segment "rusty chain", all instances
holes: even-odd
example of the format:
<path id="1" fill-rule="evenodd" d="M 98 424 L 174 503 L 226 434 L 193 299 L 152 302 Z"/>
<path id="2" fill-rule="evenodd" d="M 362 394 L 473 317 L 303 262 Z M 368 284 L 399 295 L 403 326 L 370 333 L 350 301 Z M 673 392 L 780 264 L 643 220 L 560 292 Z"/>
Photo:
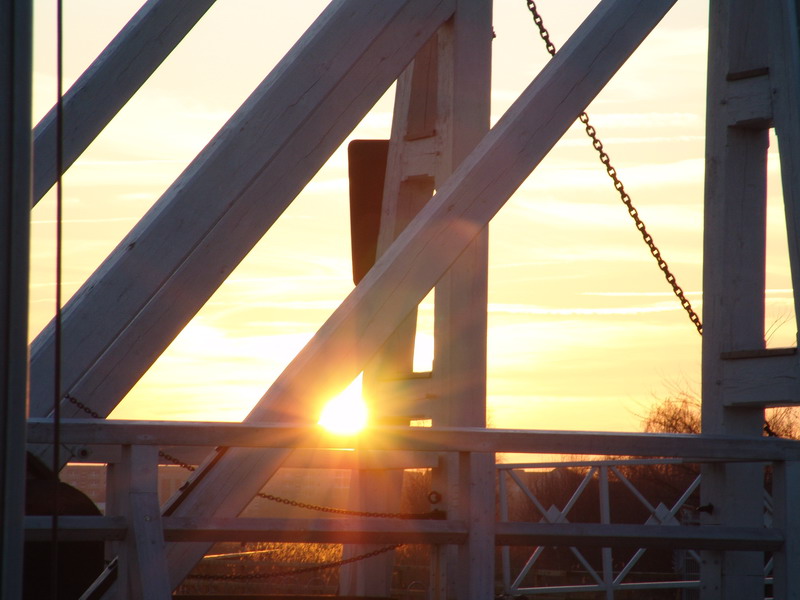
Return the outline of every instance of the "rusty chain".
<path id="1" fill-rule="evenodd" d="M 264 499 L 295 507 L 327 513 L 363 517 L 389 518 L 405 520 L 415 519 L 428 520 L 442 520 L 446 519 L 446 515 L 445 511 L 436 509 L 425 513 L 407 513 L 357 511 L 345 509 L 329 507 L 301 502 L 259 492 L 257 496 Z"/>
<path id="2" fill-rule="evenodd" d="M 307 567 L 288 569 L 271 573 L 257 574 L 238 574 L 219 575 L 191 574 L 186 578 L 205 580 L 214 580 L 237 581 L 275 578 L 284 576 L 301 574 L 339 567 L 371 558 L 396 549 L 405 544 L 393 544 L 359 555 L 339 560 Z"/>
<path id="3" fill-rule="evenodd" d="M 702 335 L 703 327 L 699 316 L 694 310 L 683 290 L 678 284 L 668 265 L 640 217 L 637 209 L 633 206 L 631 197 L 625 190 L 623 184 L 620 180 L 615 169 L 611 164 L 609 155 L 604 151 L 602 143 L 597 136 L 596 130 L 589 122 L 589 115 L 583 111 L 579 116 L 580 122 L 584 125 L 586 134 L 590 137 L 593 146 L 598 153 L 600 161 L 604 166 L 630 216 L 634 221 L 636 227 L 671 287 L 699 334 Z M 526 0 L 528 8 L 551 57 L 555 55 L 556 49 L 550 38 L 550 34 L 543 24 L 543 19 L 539 13 L 534 0 Z"/>

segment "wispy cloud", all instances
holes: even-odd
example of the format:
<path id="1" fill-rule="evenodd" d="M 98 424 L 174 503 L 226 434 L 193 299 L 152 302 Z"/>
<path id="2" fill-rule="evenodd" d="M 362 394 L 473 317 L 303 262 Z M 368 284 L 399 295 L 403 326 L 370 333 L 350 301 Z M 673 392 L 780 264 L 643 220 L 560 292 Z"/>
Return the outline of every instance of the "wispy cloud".
<path id="1" fill-rule="evenodd" d="M 551 315 L 566 316 L 597 315 L 619 315 L 668 312 L 682 309 L 679 304 L 663 302 L 648 306 L 604 307 L 549 307 L 527 304 L 506 304 L 490 303 L 488 309 L 490 313 L 522 315 Z"/>

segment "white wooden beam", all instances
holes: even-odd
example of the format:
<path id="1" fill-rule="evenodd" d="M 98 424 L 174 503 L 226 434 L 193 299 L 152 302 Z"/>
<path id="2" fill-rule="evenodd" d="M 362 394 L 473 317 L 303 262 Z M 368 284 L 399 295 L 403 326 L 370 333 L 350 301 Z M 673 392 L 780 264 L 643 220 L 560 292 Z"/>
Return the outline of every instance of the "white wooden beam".
<path id="1" fill-rule="evenodd" d="M 765 407 L 800 405 L 800 359 L 794 347 L 786 349 L 767 349 L 759 352 L 733 353 L 723 354 L 723 358 L 721 390 L 725 406 Z"/>
<path id="2" fill-rule="evenodd" d="M 200 519 L 189 517 L 165 517 L 163 521 L 166 540 L 170 542 L 266 541 L 295 543 L 345 543 L 364 538 L 376 544 L 409 543 L 468 544 L 468 527 L 463 520 L 417 520 L 375 519 L 363 520 L 335 519 L 282 519 L 264 518 Z M 578 545 L 600 547 L 609 545 L 632 548 L 711 548 L 737 550 L 754 549 L 779 552 L 786 542 L 780 529 L 740 527 L 682 527 L 658 525 L 563 523 L 497 522 L 493 545 L 521 545 L 571 546 Z M 123 539 L 126 529 L 125 521 L 118 518 L 66 516 L 60 521 L 62 539 L 71 541 Z M 44 517 L 25 517 L 26 540 L 47 542 L 51 535 L 49 518 Z"/>
<path id="3" fill-rule="evenodd" d="M 266 423 L 177 422 L 70 420 L 61 424 L 61 436 L 65 443 L 82 443 L 113 445 L 194 446 L 199 438 L 214 446 L 252 448 L 287 448 L 366 449 L 371 452 L 405 450 L 428 452 L 498 452 L 606 456 L 654 456 L 682 458 L 690 462 L 800 460 L 800 441 L 776 438 L 712 435 L 561 431 L 436 427 L 372 427 L 359 436 L 339 436 L 327 433 L 317 425 L 301 425 Z M 52 438 L 53 424 L 51 420 L 31 419 L 28 424 L 28 438 L 33 443 L 42 443 Z"/>
<path id="4" fill-rule="evenodd" d="M 21 523 L 24 512 L 25 464 L 25 421 L 27 409 L 28 370 L 27 355 L 29 240 L 30 233 L 31 139 L 32 7 L 30 0 L 11 0 L 0 4 L 0 597 L 16 600 L 22 597 L 22 575 L 23 535 Z"/>
<path id="5" fill-rule="evenodd" d="M 762 437 L 763 407 L 729 406 L 725 376 L 740 367 L 723 358 L 728 353 L 764 350 L 764 307 L 766 244 L 766 201 L 768 121 L 743 119 L 741 107 L 749 104 L 743 94 L 752 94 L 753 105 L 763 106 L 762 77 L 768 62 L 767 0 L 711 0 L 707 107 L 703 303 L 702 426 L 705 433 Z M 701 491 L 702 504 L 712 506 L 714 511 L 702 514 L 702 526 L 732 525 L 763 526 L 762 498 L 750 492 L 763 484 L 763 469 L 757 465 L 713 465 L 704 467 Z M 763 555 L 756 552 L 705 552 L 701 566 L 701 593 L 704 600 L 743 600 L 763 595 Z"/>
<path id="6" fill-rule="evenodd" d="M 123 450 L 123 463 L 126 463 L 126 510 L 129 526 L 126 542 L 128 563 L 124 565 L 128 570 L 128 582 L 131 600 L 169 600 L 172 596 L 166 562 L 164 534 L 158 497 L 157 448 L 144 446 L 125 446 Z"/>
<path id="7" fill-rule="evenodd" d="M 425 40 L 452 14 L 453 0 L 395 0 L 370 4 L 357 0 L 334 0 L 297 44 L 64 308 L 64 359 L 62 369 L 65 392 L 92 406 L 100 415 L 107 415 L 253 246 L 408 63 Z M 47 415 L 52 394 L 52 323 L 37 337 L 32 346 L 31 415 Z M 83 416 L 76 407 L 64 402 L 64 417 Z"/>
<path id="8" fill-rule="evenodd" d="M 458 548 L 457 572 L 449 574 L 448 579 L 454 578 L 459 598 L 490 598 L 494 596 L 495 532 L 495 505 L 496 475 L 494 453 L 460 453 L 458 481 L 459 485 L 458 508 L 459 517 L 467 523 L 468 540 Z"/>
<path id="9" fill-rule="evenodd" d="M 213 4 L 215 0 L 148 0 L 136 13 L 64 95 L 63 102 L 64 127 L 63 132 L 63 170 L 67 170 L 77 159 Z M 33 194 L 33 204 L 37 203 L 54 184 L 58 175 L 56 164 L 56 111 L 54 106 L 34 128 L 34 146 L 35 174 Z"/>
<path id="10" fill-rule="evenodd" d="M 773 582 L 773 597 L 789 600 L 800 600 L 800 577 L 798 577 L 797 566 L 800 562 L 800 511 L 797 506 L 800 501 L 800 463 L 791 461 L 775 463 L 773 473 L 773 489 L 772 494 L 774 505 L 773 526 L 783 535 L 784 543 L 774 554 Z"/>

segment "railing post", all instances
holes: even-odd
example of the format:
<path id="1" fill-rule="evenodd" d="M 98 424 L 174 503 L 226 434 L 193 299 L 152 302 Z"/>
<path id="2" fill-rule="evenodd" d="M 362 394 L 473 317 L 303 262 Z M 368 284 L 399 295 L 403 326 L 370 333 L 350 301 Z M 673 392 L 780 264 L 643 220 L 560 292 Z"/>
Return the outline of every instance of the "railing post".
<path id="1" fill-rule="evenodd" d="M 500 507 L 500 520 L 506 523 L 509 519 L 509 508 L 508 487 L 507 485 L 505 471 L 495 468 L 498 480 L 498 491 Z M 511 576 L 510 572 L 511 564 L 510 550 L 508 546 L 501 547 L 502 559 L 502 574 L 503 594 L 511 594 Z"/>
<path id="2" fill-rule="evenodd" d="M 160 508 L 158 498 L 158 448 L 154 446 L 132 446 L 124 445 L 121 449 L 121 460 L 114 470 L 114 480 L 116 496 L 114 501 L 117 509 L 128 519 L 128 530 L 125 540 L 120 545 L 118 580 L 116 588 L 121 593 L 121 597 L 133 600 L 170 600 L 171 594 Z"/>
<path id="3" fill-rule="evenodd" d="M 608 477 L 608 465 L 602 463 L 599 470 L 599 490 L 600 516 L 602 524 L 611 524 L 610 511 L 609 482 Z M 602 570 L 603 584 L 605 591 L 605 596 L 607 600 L 613 600 L 614 596 L 613 583 L 613 561 L 612 550 L 609 546 L 601 548 L 602 564 Z"/>
<path id="4" fill-rule="evenodd" d="M 785 540 L 783 548 L 774 554 L 773 580 L 773 597 L 785 600 L 800 600 L 800 578 L 797 574 L 797 569 L 800 564 L 800 461 L 782 461 L 774 463 L 773 480 L 773 491 L 774 513 L 773 526 L 782 531 Z"/>
<path id="5" fill-rule="evenodd" d="M 495 482 L 495 461 L 493 453 L 459 453 L 460 517 L 466 521 L 468 526 L 468 542 L 459 548 L 459 572 L 461 576 L 459 582 L 458 599 L 463 600 L 494 598 L 495 592 L 494 586 Z"/>

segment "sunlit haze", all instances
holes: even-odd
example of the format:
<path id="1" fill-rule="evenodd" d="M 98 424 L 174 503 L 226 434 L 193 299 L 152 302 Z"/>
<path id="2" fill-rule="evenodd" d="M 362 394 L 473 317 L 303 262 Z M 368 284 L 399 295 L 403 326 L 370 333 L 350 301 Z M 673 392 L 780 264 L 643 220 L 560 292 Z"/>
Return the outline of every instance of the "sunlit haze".
<path id="1" fill-rule="evenodd" d="M 652 402 L 679 389 L 700 391 L 700 337 L 679 305 L 622 205 L 580 124 L 575 124 L 502 209 L 490 225 L 488 420 L 491 427 L 633 431 Z M 112 413 L 112 418 L 240 421 L 353 287 L 350 254 L 346 144 L 353 139 L 389 137 L 394 91 L 392 87 L 258 244 Z M 219 0 L 64 177 L 64 296 L 72 294 L 191 161 L 323 9 L 325 1 Z M 587 110 L 640 214 L 695 308 L 701 311 L 705 86 L 707 3 L 684 0 L 678 4 Z M 495 0 L 492 118 L 496 121 L 549 59 L 523 0 Z M 76 0 L 65 3 L 65 77 L 72 82 L 143 2 L 135 0 Z M 767 326 L 774 325 L 768 345 L 794 345 L 795 330 L 776 146 L 770 148 Z M 52 318 L 54 289 L 54 195 L 52 191 L 32 212 L 31 338 Z M 55 100 L 54 1 L 35 0 L 35 122 Z M 542 0 L 536 4 L 559 47 L 597 2 Z M 433 307 L 429 302 L 420 308 L 419 369 L 430 368 Z M 357 404 L 330 406 L 321 417 L 354 425 L 365 417 Z"/>
<path id="2" fill-rule="evenodd" d="M 325 404 L 318 423 L 331 432 L 339 434 L 353 434 L 359 432 L 367 425 L 368 417 L 368 410 L 365 402 L 361 394 L 361 379 L 358 378 L 340 394 Z"/>

